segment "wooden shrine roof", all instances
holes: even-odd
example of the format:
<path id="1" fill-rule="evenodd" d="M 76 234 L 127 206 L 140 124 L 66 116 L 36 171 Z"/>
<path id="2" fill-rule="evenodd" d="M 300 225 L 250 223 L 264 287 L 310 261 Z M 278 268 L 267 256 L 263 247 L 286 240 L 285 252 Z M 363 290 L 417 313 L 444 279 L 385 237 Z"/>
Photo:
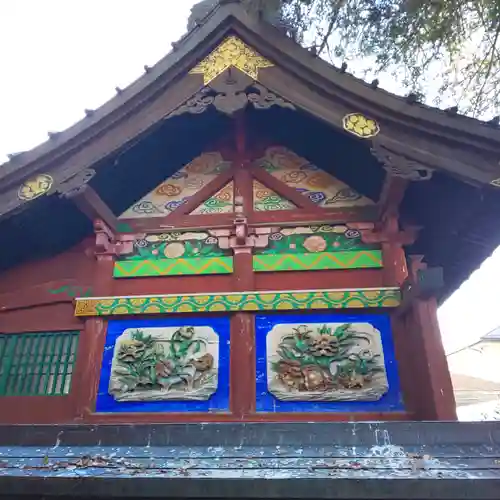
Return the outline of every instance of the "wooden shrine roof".
<path id="1" fill-rule="evenodd" d="M 57 195 L 85 182 L 97 172 L 90 183 L 116 215 L 151 188 L 167 173 L 156 161 L 159 145 L 168 149 L 170 174 L 232 128 L 230 118 L 212 110 L 196 116 L 182 116 L 166 119 L 170 113 L 204 87 L 203 75 L 188 75 L 189 71 L 229 35 L 235 35 L 276 65 L 259 72 L 259 83 L 295 105 L 297 112 L 281 109 L 265 110 L 265 120 L 253 108 L 245 110 L 251 122 L 261 130 L 267 130 L 275 140 L 292 145 L 296 151 L 327 170 L 324 159 L 342 151 L 344 180 L 365 196 L 378 197 L 385 173 L 370 152 L 370 147 L 377 145 L 435 172 L 431 181 L 411 183 L 402 205 L 402 218 L 425 228 L 411 252 L 424 253 L 430 265 L 445 265 L 446 295 L 455 289 L 500 243 L 500 236 L 494 216 L 500 208 L 500 192 L 489 184 L 500 178 L 500 130 L 493 125 L 418 104 L 371 86 L 316 57 L 271 26 L 250 17 L 236 1 L 222 1 L 203 22 L 174 45 L 171 52 L 129 87 L 117 90 L 117 95 L 97 110 L 86 110 L 85 118 L 68 129 L 51 135 L 47 141 L 32 150 L 11 156 L 10 161 L 0 166 L 0 233 L 16 241 L 27 241 L 23 248 L 4 246 L 0 249 L 1 268 L 10 267 L 32 257 L 34 246 L 38 258 L 66 249 L 91 231 L 91 224 L 71 202 Z M 343 116 L 357 111 L 375 119 L 380 125 L 380 133 L 373 141 L 354 138 L 341 129 Z M 31 201 L 19 200 L 19 185 L 38 174 L 49 174 L 53 181 L 49 194 Z M 138 159 L 149 158 L 151 173 L 138 176 Z M 349 169 L 355 156 L 364 170 Z"/>
<path id="2" fill-rule="evenodd" d="M 353 423 L 235 423 L 135 425 L 104 425 L 0 426 L 0 498 L 21 496 L 99 498 L 225 498 L 370 499 L 497 499 L 500 491 L 500 449 L 498 425 L 493 422 L 467 423 L 440 422 Z"/>

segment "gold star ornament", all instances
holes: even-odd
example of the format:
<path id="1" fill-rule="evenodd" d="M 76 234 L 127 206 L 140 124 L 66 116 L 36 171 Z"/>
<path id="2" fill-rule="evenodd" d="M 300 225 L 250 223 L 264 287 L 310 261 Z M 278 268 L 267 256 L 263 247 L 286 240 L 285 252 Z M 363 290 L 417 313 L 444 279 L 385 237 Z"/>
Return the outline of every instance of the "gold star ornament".
<path id="1" fill-rule="evenodd" d="M 343 128 L 350 133 L 364 139 L 375 137 L 380 132 L 380 128 L 378 124 L 375 120 L 368 118 L 360 113 L 352 113 L 345 115 L 342 121 Z"/>
<path id="2" fill-rule="evenodd" d="M 18 192 L 18 198 L 23 201 L 30 201 L 37 198 L 42 195 L 47 193 L 51 188 L 53 184 L 53 178 L 48 174 L 39 174 L 27 180 L 19 187 Z"/>
<path id="3" fill-rule="evenodd" d="M 235 36 L 229 36 L 215 49 L 188 73 L 193 74 L 202 74 L 204 78 L 204 85 L 208 84 L 227 69 L 231 67 L 235 67 L 255 80 L 258 80 L 258 69 L 275 66 L 269 61 L 243 42 L 243 41 Z"/>

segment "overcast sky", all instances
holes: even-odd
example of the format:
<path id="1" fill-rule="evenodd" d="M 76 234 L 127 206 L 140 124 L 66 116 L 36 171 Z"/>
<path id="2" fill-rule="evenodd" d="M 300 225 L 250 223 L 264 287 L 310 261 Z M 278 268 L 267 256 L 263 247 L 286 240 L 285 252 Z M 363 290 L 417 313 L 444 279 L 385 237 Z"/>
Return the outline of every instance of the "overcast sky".
<path id="1" fill-rule="evenodd" d="M 115 86 L 124 87 L 142 74 L 144 65 L 152 65 L 170 50 L 170 44 L 183 34 L 193 0 L 0 0 L 0 163 L 4 162 L 6 154 L 29 149 L 46 140 L 48 131 L 61 131 L 83 117 L 85 108 L 96 108 L 114 95 Z M 493 255 L 473 276 L 440 310 L 440 320 L 445 346 L 449 351 L 473 341 L 500 323 L 500 311 L 498 295 L 498 278 L 500 274 L 500 250 Z M 381 80 L 381 86 L 394 88 L 393 82 Z M 349 69 L 355 68 L 351 62 Z"/>

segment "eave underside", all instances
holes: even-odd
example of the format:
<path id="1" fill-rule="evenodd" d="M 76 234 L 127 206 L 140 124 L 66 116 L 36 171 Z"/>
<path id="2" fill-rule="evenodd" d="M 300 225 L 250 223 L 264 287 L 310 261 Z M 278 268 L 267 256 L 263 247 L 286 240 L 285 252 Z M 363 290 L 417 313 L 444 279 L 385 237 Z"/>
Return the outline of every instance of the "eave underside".
<path id="1" fill-rule="evenodd" d="M 412 254 L 423 254 L 430 265 L 445 267 L 445 285 L 440 298 L 446 297 L 462 283 L 500 243 L 500 233 L 496 233 L 494 216 L 500 209 L 499 193 L 488 187 L 480 188 L 470 185 L 443 173 L 435 173 L 432 180 L 410 183 L 401 208 L 401 219 L 404 224 L 415 224 L 422 227 L 418 241 L 406 251 Z M 216 149 L 222 144 L 231 145 L 234 135 L 234 123 L 232 119 L 211 109 L 197 116 L 185 115 L 170 119 L 93 167 L 98 171 L 90 183 L 114 214 L 118 215 L 147 192 L 203 151 Z M 277 108 L 261 111 L 249 107 L 245 112 L 245 120 L 248 133 L 247 150 L 258 157 L 259 148 L 266 143 L 284 145 L 337 177 L 363 195 L 377 201 L 380 195 L 385 175 L 383 168 L 370 153 L 370 141 L 361 141 L 334 130 L 326 124 L 303 112 Z M 54 195 L 38 199 L 24 206 L 24 210 L 0 222 L 0 231 L 16 244 L 1 246 L 0 261 L 3 269 L 18 265 L 28 260 L 40 259 L 65 250 L 92 232 L 91 222 L 81 213 L 71 201 Z"/>

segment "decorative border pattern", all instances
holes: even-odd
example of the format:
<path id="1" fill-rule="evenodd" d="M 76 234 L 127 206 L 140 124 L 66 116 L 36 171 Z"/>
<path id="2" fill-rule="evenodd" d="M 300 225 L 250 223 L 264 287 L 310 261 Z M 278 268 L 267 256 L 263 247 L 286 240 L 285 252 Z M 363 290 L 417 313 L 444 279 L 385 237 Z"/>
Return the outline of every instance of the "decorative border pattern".
<path id="1" fill-rule="evenodd" d="M 115 263 L 113 275 L 116 278 L 122 278 L 156 276 L 202 275 L 219 274 L 231 274 L 233 271 L 233 257 L 222 256 L 216 257 L 179 259 L 149 260 L 141 260 L 119 261 Z"/>
<path id="2" fill-rule="evenodd" d="M 401 300 L 401 294 L 399 288 L 341 289 L 292 291 L 247 292 L 220 294 L 170 295 L 118 297 L 84 298 L 76 298 L 75 316 L 80 317 L 149 314 L 216 312 L 318 309 L 371 308 L 380 308 L 397 307 Z"/>
<path id="3" fill-rule="evenodd" d="M 291 271 L 301 271 L 335 269 L 374 268 L 379 268 L 383 267 L 382 260 L 382 254 L 380 250 L 367 250 L 363 251 L 348 251 L 299 254 L 253 255 L 253 267 L 254 271 L 259 272 Z"/>

